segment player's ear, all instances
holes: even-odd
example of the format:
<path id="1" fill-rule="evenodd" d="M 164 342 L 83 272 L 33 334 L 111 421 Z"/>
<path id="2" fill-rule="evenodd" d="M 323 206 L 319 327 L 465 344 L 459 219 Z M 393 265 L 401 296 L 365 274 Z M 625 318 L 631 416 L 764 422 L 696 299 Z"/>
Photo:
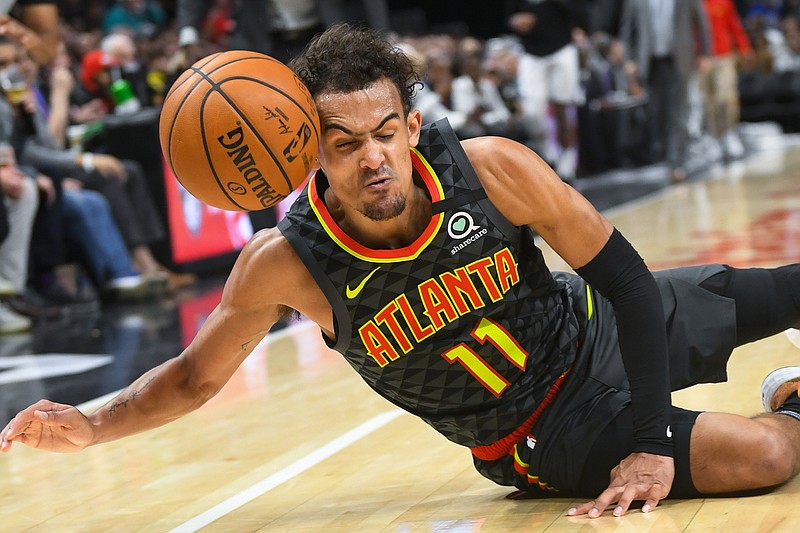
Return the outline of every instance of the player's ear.
<path id="1" fill-rule="evenodd" d="M 409 138 L 409 145 L 414 147 L 418 144 L 421 126 L 421 112 L 417 109 L 412 109 L 407 118 L 407 123 Z"/>

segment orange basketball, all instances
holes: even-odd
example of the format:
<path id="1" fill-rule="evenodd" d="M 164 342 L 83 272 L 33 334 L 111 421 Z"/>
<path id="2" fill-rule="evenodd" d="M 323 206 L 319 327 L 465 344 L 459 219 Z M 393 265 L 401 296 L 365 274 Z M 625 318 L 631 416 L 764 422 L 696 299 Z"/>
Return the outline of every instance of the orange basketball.
<path id="1" fill-rule="evenodd" d="M 248 51 L 225 51 L 205 57 L 181 74 L 168 93 L 162 107 L 159 124 L 161 148 L 174 174 L 187 191 L 203 202 L 225 210 L 257 210 L 274 205 L 302 184 L 315 165 L 319 140 L 319 121 L 313 100 L 301 80 L 284 64 L 266 55 Z"/>

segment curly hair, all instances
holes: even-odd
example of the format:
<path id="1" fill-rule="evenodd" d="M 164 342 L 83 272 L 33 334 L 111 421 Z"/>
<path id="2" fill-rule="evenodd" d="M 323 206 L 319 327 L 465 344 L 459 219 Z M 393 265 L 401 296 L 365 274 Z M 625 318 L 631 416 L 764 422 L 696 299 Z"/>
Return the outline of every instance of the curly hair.
<path id="1" fill-rule="evenodd" d="M 345 23 L 334 25 L 313 38 L 302 54 L 296 57 L 289 63 L 290 67 L 305 84 L 313 97 L 326 92 L 348 93 L 364 89 L 378 80 L 388 79 L 398 88 L 405 115 L 408 115 L 416 87 L 419 83 L 419 76 L 411 59 L 372 29 L 352 27 Z"/>

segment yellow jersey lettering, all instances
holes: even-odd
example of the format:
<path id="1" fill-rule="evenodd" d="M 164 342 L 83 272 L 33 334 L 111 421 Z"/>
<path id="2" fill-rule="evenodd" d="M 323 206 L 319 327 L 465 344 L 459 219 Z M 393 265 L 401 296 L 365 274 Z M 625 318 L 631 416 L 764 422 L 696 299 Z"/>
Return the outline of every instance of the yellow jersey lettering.
<path id="1" fill-rule="evenodd" d="M 510 249 L 505 248 L 490 256 L 479 259 L 468 265 L 440 274 L 438 278 L 427 279 L 417 286 L 421 309 L 415 310 L 411 305 L 406 294 L 401 294 L 387 304 L 359 329 L 359 334 L 368 354 L 382 367 L 412 351 L 414 347 L 460 317 L 486 306 L 485 296 L 481 290 L 481 286 L 493 303 L 499 301 L 520 279 L 517 263 Z M 515 341 L 512 336 L 491 320 L 482 319 L 472 332 L 472 337 L 482 344 L 488 340 L 514 365 L 523 368 L 528 355 Z M 462 348 L 451 353 L 451 361 L 459 360 L 473 370 L 482 365 Z M 479 370 L 478 377 L 494 392 L 499 394 L 505 388 L 502 381 Z"/>
<path id="2" fill-rule="evenodd" d="M 398 359 L 399 355 L 389 340 L 374 321 L 369 321 L 359 329 L 359 334 L 363 343 L 367 350 L 368 355 L 370 355 L 381 368 L 388 364 L 387 358 L 392 361 Z"/>
<path id="3" fill-rule="evenodd" d="M 430 325 L 423 327 L 414 313 L 405 295 L 404 294 L 399 296 L 396 300 L 400 309 L 401 314 L 407 323 L 417 343 L 421 342 L 434 334 L 436 330 Z"/>
<path id="4" fill-rule="evenodd" d="M 401 327 L 399 322 L 394 313 L 399 310 L 396 301 L 392 301 L 377 314 L 375 316 L 375 321 L 379 324 L 386 324 L 403 353 L 406 354 L 411 351 L 412 345 L 408 337 Z"/>
<path id="5" fill-rule="evenodd" d="M 465 268 L 460 268 L 452 272 L 445 272 L 440 277 L 442 283 L 449 296 L 460 316 L 470 312 L 470 306 L 474 309 L 480 309 L 485 305 L 469 275 Z M 469 306 L 466 300 L 469 299 Z"/>
<path id="6" fill-rule="evenodd" d="M 494 302 L 498 301 L 503 297 L 495 281 L 492 277 L 488 267 L 493 266 L 494 262 L 492 257 L 486 257 L 474 262 L 466 267 L 469 272 L 478 274 L 478 275 L 489 295 L 490 299 Z"/>
<path id="7" fill-rule="evenodd" d="M 494 259 L 501 290 L 505 294 L 515 284 L 519 282 L 519 275 L 516 263 L 509 249 L 505 248 L 494 255 Z"/>
<path id="8" fill-rule="evenodd" d="M 436 330 L 442 329 L 446 324 L 455 320 L 459 316 L 446 294 L 443 288 L 433 279 L 429 279 L 418 286 L 418 288 L 424 308 L 424 314 L 430 318 L 431 323 Z"/>

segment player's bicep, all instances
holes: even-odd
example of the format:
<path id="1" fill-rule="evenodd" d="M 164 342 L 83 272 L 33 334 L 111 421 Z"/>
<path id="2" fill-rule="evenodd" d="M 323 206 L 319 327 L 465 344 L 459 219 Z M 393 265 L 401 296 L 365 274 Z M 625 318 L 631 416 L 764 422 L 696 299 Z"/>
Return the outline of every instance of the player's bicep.
<path id="1" fill-rule="evenodd" d="M 528 225 L 538 234 L 573 268 L 581 267 L 597 254 L 609 237 L 613 226 L 582 195 L 566 183 L 534 152 L 523 145 L 506 139 L 490 138 L 463 144 L 478 173 L 490 199 L 505 217 L 517 226 Z"/>
<path id="2" fill-rule="evenodd" d="M 214 393 L 222 387 L 241 363 L 264 337 L 272 326 L 286 311 L 286 306 L 279 301 L 281 292 L 277 281 L 279 277 L 269 273 L 275 270 L 273 255 L 259 246 L 269 243 L 251 242 L 242 252 L 224 288 L 221 301 L 208 317 L 189 346 L 182 354 L 194 385 L 204 391 L 210 390 Z"/>

